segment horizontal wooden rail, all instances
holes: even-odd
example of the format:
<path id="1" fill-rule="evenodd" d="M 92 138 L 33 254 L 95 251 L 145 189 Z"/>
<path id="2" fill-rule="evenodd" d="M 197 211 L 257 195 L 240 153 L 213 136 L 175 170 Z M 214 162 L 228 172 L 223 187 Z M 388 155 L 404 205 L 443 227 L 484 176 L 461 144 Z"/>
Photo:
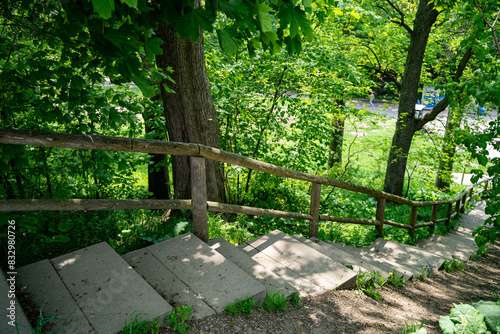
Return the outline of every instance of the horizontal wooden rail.
<path id="1" fill-rule="evenodd" d="M 324 215 L 320 215 L 320 220 L 324 221 L 328 221 L 340 223 L 358 224 L 361 225 L 371 225 L 376 226 L 380 225 L 380 222 L 376 220 L 366 219 L 353 218 L 345 217 L 339 217 Z"/>
<path id="2" fill-rule="evenodd" d="M 267 163 L 200 144 L 184 143 L 94 135 L 64 134 L 28 130 L 0 129 L 0 144 L 28 145 L 74 149 L 80 149 L 191 156 L 192 200 L 148 200 L 66 199 L 0 200 L 0 211 L 77 210 L 116 210 L 139 209 L 193 209 L 195 234 L 204 240 L 208 240 L 208 226 L 206 220 L 206 211 L 310 220 L 310 236 L 317 236 L 319 220 L 341 223 L 359 224 L 376 226 L 381 237 L 384 224 L 407 229 L 412 237 L 416 228 L 429 226 L 432 230 L 437 222 L 444 222 L 448 225 L 451 220 L 464 210 L 467 201 L 487 190 L 488 183 L 492 178 L 485 179 L 469 187 L 454 199 L 437 201 L 414 201 L 381 191 L 331 178 L 297 171 Z M 207 201 L 204 158 L 235 165 L 286 178 L 310 182 L 312 187 L 310 214 L 298 213 L 213 202 Z M 319 195 L 321 191 L 321 185 L 332 186 L 377 197 L 376 220 L 319 215 Z M 403 224 L 384 219 L 386 200 L 410 206 L 412 208 L 408 225 Z M 433 206 L 430 222 L 416 224 L 417 208 Z M 437 219 L 438 205 L 448 205 L 446 217 Z M 473 193 L 474 189 L 484 183 L 486 187 L 477 193 Z"/>
<path id="3" fill-rule="evenodd" d="M 147 209 L 151 210 L 170 209 L 192 209 L 193 207 L 191 200 L 150 200 L 144 199 L 134 200 L 124 199 L 120 200 L 114 199 L 15 199 L 11 200 L 0 200 L 0 211 L 80 211 L 103 210 L 128 210 Z"/>
<path id="4" fill-rule="evenodd" d="M 257 216 L 266 216 L 282 218 L 287 218 L 308 220 L 312 220 L 312 216 L 307 214 L 298 213 L 267 209 L 236 205 L 232 204 L 227 204 L 216 202 L 208 201 L 208 210 L 213 212 L 228 213 L 239 214 L 243 214 Z"/>

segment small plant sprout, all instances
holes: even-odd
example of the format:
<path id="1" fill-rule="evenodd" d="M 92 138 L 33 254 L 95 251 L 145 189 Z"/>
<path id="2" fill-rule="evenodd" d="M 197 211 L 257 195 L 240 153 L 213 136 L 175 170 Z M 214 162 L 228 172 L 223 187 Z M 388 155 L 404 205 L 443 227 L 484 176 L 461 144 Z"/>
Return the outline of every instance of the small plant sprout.
<path id="1" fill-rule="evenodd" d="M 297 291 L 295 291 L 291 294 L 290 299 L 290 301 L 293 307 L 298 308 L 302 299 Z"/>
<path id="2" fill-rule="evenodd" d="M 266 297 L 263 305 L 264 309 L 271 311 L 277 311 L 279 312 L 284 310 L 286 306 L 286 298 L 284 294 L 279 291 L 277 291 L 273 293 L 266 292 Z"/>
<path id="3" fill-rule="evenodd" d="M 426 334 L 427 332 L 423 327 L 424 321 L 423 321 L 419 324 L 413 320 L 412 316 L 409 322 L 405 321 L 405 327 L 402 329 L 401 334 Z"/>
<path id="4" fill-rule="evenodd" d="M 389 276 L 387 279 L 387 282 L 395 287 L 404 287 L 405 285 L 405 280 L 403 275 L 396 270 L 395 269 L 390 271 Z"/>
<path id="5" fill-rule="evenodd" d="M 192 309 L 192 307 L 182 305 L 172 310 L 172 315 L 165 317 L 165 322 L 173 325 L 173 330 L 179 333 L 183 334 L 187 332 L 190 327 L 187 322 L 189 319 Z"/>
<path id="6" fill-rule="evenodd" d="M 144 313 L 139 313 L 133 312 L 130 321 L 127 325 L 127 320 L 125 320 L 125 325 L 120 334 L 148 334 L 152 333 L 154 334 L 159 333 L 159 318 L 157 318 L 153 321 L 149 320 L 142 320 L 142 315 L 147 315 Z"/>
<path id="7" fill-rule="evenodd" d="M 253 312 L 253 308 L 256 301 L 247 297 L 246 299 L 242 299 L 238 300 L 233 304 L 226 306 L 225 311 L 230 314 L 232 315 L 245 314 L 250 314 Z"/>

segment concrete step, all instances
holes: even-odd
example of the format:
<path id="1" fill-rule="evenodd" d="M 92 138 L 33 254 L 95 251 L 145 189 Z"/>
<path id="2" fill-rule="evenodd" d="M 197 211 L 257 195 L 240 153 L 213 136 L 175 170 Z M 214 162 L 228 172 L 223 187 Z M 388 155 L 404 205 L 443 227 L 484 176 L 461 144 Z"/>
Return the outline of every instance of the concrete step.
<path id="1" fill-rule="evenodd" d="M 293 293 L 297 291 L 294 287 L 285 280 L 267 269 L 242 251 L 238 249 L 222 238 L 211 240 L 207 243 L 213 249 L 221 254 L 230 261 L 235 264 L 249 275 L 253 277 L 266 287 L 266 291 L 270 293 L 280 291 L 287 299 Z"/>
<path id="2" fill-rule="evenodd" d="M 216 312 L 223 312 L 224 308 L 240 299 L 251 298 L 259 302 L 263 302 L 265 298 L 265 287 L 223 256 L 192 234 L 188 233 L 145 248 L 150 253 L 209 306 Z"/>
<path id="3" fill-rule="evenodd" d="M 400 264 L 395 262 L 388 258 L 377 253 L 372 252 L 365 248 L 359 248 L 352 246 L 339 243 L 328 242 L 328 244 L 332 246 L 345 251 L 357 257 L 359 262 L 360 260 L 363 265 L 369 264 L 379 268 L 385 273 L 389 273 L 394 270 L 408 280 L 414 277 L 417 277 L 421 275 L 420 269 L 414 266 L 406 264 Z"/>
<path id="4" fill-rule="evenodd" d="M 171 305 L 175 307 L 182 305 L 192 307 L 191 316 L 194 319 L 200 319 L 215 314 L 215 311 L 206 304 L 200 296 L 195 293 L 182 281 L 146 248 L 143 248 L 121 256 L 126 262 L 132 266 L 155 290 L 159 294 Z"/>
<path id="5" fill-rule="evenodd" d="M 310 295 L 313 296 L 322 294 L 327 291 L 316 284 L 309 279 L 308 275 L 304 275 L 303 273 L 296 272 L 266 255 L 260 252 L 251 246 L 245 243 L 236 247 L 242 251 L 265 268 L 268 271 L 273 273 L 293 286 L 299 293 L 300 297 L 306 297 Z"/>
<path id="6" fill-rule="evenodd" d="M 0 295 L 2 296 L 0 299 L 0 308 L 2 311 L 3 318 L 0 322 L 0 333 L 5 334 L 32 334 L 33 330 L 19 302 L 16 297 L 16 283 L 19 283 L 18 278 L 18 272 L 8 272 L 7 276 L 1 269 L 0 271 Z"/>
<path id="7" fill-rule="evenodd" d="M 255 256 L 257 253 L 261 253 L 304 277 L 315 284 L 325 290 L 348 288 L 354 287 L 356 280 L 356 273 L 343 265 L 335 261 L 310 247 L 287 235 L 277 230 L 275 230 L 248 243 L 244 250 Z"/>
<path id="8" fill-rule="evenodd" d="M 42 308 L 46 316 L 57 316 L 58 320 L 53 321 L 55 332 L 68 333 L 95 333 L 99 334 L 117 333 L 123 329 L 125 321 L 130 321 L 136 314 L 142 313 L 142 320 L 152 320 L 159 317 L 162 321 L 164 316 L 171 313 L 172 307 L 146 282 L 106 243 L 100 243 L 50 260 L 45 260 L 23 267 L 19 269 L 19 282 L 24 290 L 31 294 L 32 299 L 38 307 Z"/>
<path id="9" fill-rule="evenodd" d="M 475 251 L 470 248 L 470 243 L 464 239 L 457 239 L 445 236 L 435 235 L 428 239 L 421 239 L 414 245 L 428 252 L 441 257 L 451 259 L 456 259 L 462 261 L 467 261 L 470 257 Z"/>
<path id="10" fill-rule="evenodd" d="M 444 259 L 438 256 L 432 254 L 414 246 L 399 243 L 379 238 L 369 247 L 373 251 L 377 251 L 385 257 L 391 258 L 393 262 L 404 264 L 410 264 L 421 268 L 426 267 L 438 270 L 442 268 L 444 261 Z"/>
<path id="11" fill-rule="evenodd" d="M 58 320 L 53 320 L 51 330 L 55 332 L 83 334 L 93 333 L 94 330 L 88 320 L 59 276 L 50 261 L 46 259 L 20 268 L 18 272 L 18 282 L 23 293 L 28 293 L 35 304 L 42 309 L 43 317 L 49 317 L 56 316 Z"/>
<path id="12" fill-rule="evenodd" d="M 363 261 L 361 257 L 358 253 L 353 254 L 335 247 L 334 246 L 315 238 L 308 239 L 302 236 L 298 235 L 293 235 L 293 237 L 302 242 L 308 246 L 320 252 L 329 257 L 333 260 L 342 264 L 345 266 L 352 266 L 352 270 L 357 273 L 360 271 L 366 272 L 371 271 L 378 271 L 381 275 L 385 279 L 390 276 L 389 271 L 384 270 L 381 266 L 376 266 L 370 263 Z"/>
<path id="13" fill-rule="evenodd" d="M 153 320 L 159 317 L 161 324 L 165 316 L 171 314 L 172 308 L 161 296 L 106 243 L 104 242 L 52 259 L 51 262 L 58 274 L 88 320 L 97 333 L 115 333 L 123 329 L 125 320 L 130 321 L 138 313 L 142 313 L 142 320 Z"/>

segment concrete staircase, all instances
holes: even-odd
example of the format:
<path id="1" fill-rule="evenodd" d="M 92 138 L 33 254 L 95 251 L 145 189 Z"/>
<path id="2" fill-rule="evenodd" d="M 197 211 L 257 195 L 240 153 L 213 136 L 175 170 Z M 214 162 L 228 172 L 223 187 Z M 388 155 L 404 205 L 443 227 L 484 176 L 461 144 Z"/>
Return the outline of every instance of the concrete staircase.
<path id="1" fill-rule="evenodd" d="M 358 271 L 379 271 L 386 279 L 394 269 L 407 279 L 421 274 L 425 270 L 437 270 L 441 268 L 445 258 L 468 259 L 477 249 L 470 233 L 474 227 L 484 223 L 486 217 L 480 207 L 464 215 L 461 221 L 462 226 L 444 237 L 435 235 L 430 239 L 421 241 L 415 246 L 404 245 L 378 238 L 369 248 L 359 248 L 296 236 L 289 236 L 279 231 L 274 231 L 236 247 L 221 238 L 205 243 L 190 233 L 120 256 L 107 243 L 101 243 L 53 259 L 40 261 L 18 269 L 16 280 L 19 288 L 30 294 L 33 302 L 48 316 L 58 315 L 59 320 L 53 321 L 52 331 L 62 333 L 117 333 L 140 312 L 142 320 L 162 318 L 172 312 L 172 308 L 181 305 L 193 306 L 192 317 L 203 318 L 222 311 L 228 305 L 248 297 L 262 303 L 267 292 L 279 291 L 288 297 L 296 291 L 302 296 L 321 294 L 329 290 L 354 288 Z M 29 332 L 29 325 L 19 309 L 17 319 Z M 0 325 L 0 333 L 14 333 L 12 326 L 3 327 L 5 322 Z M 10 288 L 0 285 L 0 292 Z"/>

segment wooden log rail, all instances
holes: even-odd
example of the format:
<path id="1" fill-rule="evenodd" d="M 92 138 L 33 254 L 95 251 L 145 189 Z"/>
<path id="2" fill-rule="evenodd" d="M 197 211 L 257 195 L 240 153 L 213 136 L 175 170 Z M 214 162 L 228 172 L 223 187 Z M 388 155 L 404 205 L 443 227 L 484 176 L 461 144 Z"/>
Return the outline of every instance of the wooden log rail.
<path id="1" fill-rule="evenodd" d="M 0 129 L 0 144 L 26 145 L 78 149 L 132 152 L 153 154 L 182 155 L 190 156 L 192 189 L 192 200 L 121 200 L 99 199 L 32 199 L 0 200 L 0 211 L 81 210 L 165 209 L 193 209 L 193 233 L 203 240 L 208 241 L 207 211 L 310 220 L 309 237 L 318 237 L 319 221 L 330 221 L 340 223 L 371 225 L 375 226 L 380 236 L 383 237 L 383 226 L 388 225 L 406 229 L 413 238 L 416 228 L 428 226 L 433 230 L 436 223 L 443 222 L 448 225 L 451 219 L 464 212 L 465 204 L 474 197 L 488 190 L 488 184 L 492 178 L 486 179 L 468 188 L 456 198 L 451 200 L 418 202 L 381 191 L 322 176 L 314 175 L 285 168 L 200 144 L 184 143 L 94 135 L 62 134 L 30 130 Z M 311 197 L 309 214 L 250 207 L 207 201 L 205 158 L 283 177 L 304 181 L 311 183 Z M 321 186 L 332 186 L 377 197 L 376 219 L 368 219 L 337 217 L 323 215 L 319 213 Z M 411 211 L 408 225 L 384 219 L 386 200 L 410 206 Z M 416 224 L 418 207 L 432 206 L 431 222 Z M 437 219 L 439 205 L 447 205 L 446 217 Z M 476 193 L 472 191 L 483 183 L 485 188 Z"/>

